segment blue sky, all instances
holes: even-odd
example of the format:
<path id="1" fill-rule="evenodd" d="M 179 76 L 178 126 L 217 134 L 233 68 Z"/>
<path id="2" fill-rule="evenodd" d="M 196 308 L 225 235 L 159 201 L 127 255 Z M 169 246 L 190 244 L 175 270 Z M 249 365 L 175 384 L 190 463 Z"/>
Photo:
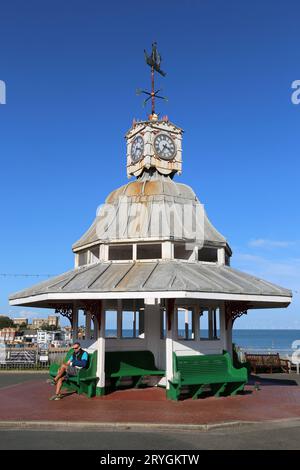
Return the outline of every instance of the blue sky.
<path id="1" fill-rule="evenodd" d="M 58 274 L 73 267 L 72 243 L 77 240 L 92 222 L 97 207 L 111 190 L 126 182 L 124 135 L 134 118 L 143 118 L 147 115 L 134 91 L 139 87 L 149 87 L 149 70 L 144 63 L 143 48 L 150 49 L 152 40 L 157 41 L 163 57 L 162 67 L 168 75 L 157 80 L 170 102 L 159 104 L 159 110 L 184 129 L 183 173 L 177 180 L 191 185 L 206 208 L 211 221 L 228 240 L 233 250 L 233 266 L 294 290 L 294 302 L 288 309 L 252 312 L 237 321 L 236 328 L 300 328 L 300 324 L 299 143 L 300 106 L 291 103 L 292 81 L 300 79 L 299 19 L 300 5 L 296 0 L 243 2 L 239 0 L 219 1 L 170 1 L 148 3 L 137 1 L 73 1 L 3 0 L 1 4 L 0 27 L 0 77 L 7 85 L 7 104 L 0 106 L 0 142 L 1 176 L 0 195 L 1 223 L 0 239 L 1 243 L 0 273 Z M 9 294 L 41 280 L 29 277 L 0 276 L 0 313 L 38 315 L 44 312 L 10 307 L 7 300 Z"/>

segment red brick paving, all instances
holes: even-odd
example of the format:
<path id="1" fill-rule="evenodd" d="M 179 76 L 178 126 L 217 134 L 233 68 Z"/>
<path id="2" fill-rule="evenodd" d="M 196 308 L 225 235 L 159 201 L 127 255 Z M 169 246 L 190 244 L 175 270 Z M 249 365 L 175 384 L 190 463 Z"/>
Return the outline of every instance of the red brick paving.
<path id="1" fill-rule="evenodd" d="M 232 397 L 215 398 L 211 397 L 196 400 L 188 399 L 179 402 L 167 401 L 165 397 L 165 390 L 160 388 L 134 389 L 118 391 L 104 397 L 97 397 L 90 399 L 75 394 L 67 396 L 59 401 L 48 401 L 49 396 L 54 393 L 54 388 L 44 382 L 45 380 L 37 379 L 20 384 L 10 386 L 0 389 L 0 421 L 61 421 L 74 422 L 79 421 L 103 423 L 126 423 L 193 424 L 208 424 L 233 421 L 263 421 L 268 420 L 300 417 L 300 387 L 283 385 L 261 385 L 261 391 L 255 391 L 252 385 L 247 385 L 245 394 Z"/>

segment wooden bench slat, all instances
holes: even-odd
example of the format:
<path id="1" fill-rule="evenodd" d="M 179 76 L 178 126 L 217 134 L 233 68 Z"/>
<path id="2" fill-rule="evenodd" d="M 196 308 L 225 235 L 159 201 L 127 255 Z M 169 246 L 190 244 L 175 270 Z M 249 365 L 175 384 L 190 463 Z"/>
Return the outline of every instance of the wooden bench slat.
<path id="1" fill-rule="evenodd" d="M 286 372 L 290 372 L 291 365 L 289 360 L 285 360 L 280 358 L 279 353 L 273 354 L 253 354 L 245 353 L 245 358 L 250 364 L 252 370 L 256 373 L 258 369 L 263 370 L 270 370 L 271 373 L 274 370 L 278 370 Z"/>

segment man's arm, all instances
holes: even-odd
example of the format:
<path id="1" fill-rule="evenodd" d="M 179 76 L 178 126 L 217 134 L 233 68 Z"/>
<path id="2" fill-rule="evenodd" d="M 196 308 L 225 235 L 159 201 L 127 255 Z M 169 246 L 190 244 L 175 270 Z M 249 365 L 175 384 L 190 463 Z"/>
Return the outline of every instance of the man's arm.
<path id="1" fill-rule="evenodd" d="M 77 360 L 75 359 L 70 362 L 72 362 L 72 366 L 76 366 L 85 368 L 87 366 L 88 360 L 88 356 L 87 352 L 84 352 L 82 356 L 81 360 Z"/>

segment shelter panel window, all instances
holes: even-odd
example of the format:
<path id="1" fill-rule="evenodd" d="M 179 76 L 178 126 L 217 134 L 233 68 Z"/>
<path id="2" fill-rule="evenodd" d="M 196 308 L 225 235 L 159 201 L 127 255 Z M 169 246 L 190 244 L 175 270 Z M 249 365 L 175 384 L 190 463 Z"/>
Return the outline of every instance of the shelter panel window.
<path id="1" fill-rule="evenodd" d="M 83 251 L 79 253 L 78 258 L 78 266 L 82 266 L 87 264 L 88 260 L 88 253 L 87 251 Z"/>
<path id="2" fill-rule="evenodd" d="M 217 262 L 218 258 L 217 251 L 217 249 L 213 248 L 205 247 L 198 250 L 198 261 L 213 262 Z"/>
<path id="3" fill-rule="evenodd" d="M 140 244 L 142 245 L 137 245 L 137 259 L 161 259 L 162 257 L 162 248 L 161 244 Z"/>
<path id="4" fill-rule="evenodd" d="M 132 260 L 133 256 L 133 246 L 131 245 L 111 245 L 109 246 L 109 250 L 108 259 L 111 260 Z"/>
<path id="5" fill-rule="evenodd" d="M 203 310 L 200 312 L 199 321 L 200 340 L 208 340 L 209 338 L 209 310 Z"/>
<path id="6" fill-rule="evenodd" d="M 108 338 L 117 338 L 118 326 L 118 315 L 117 310 L 106 310 L 105 315 L 105 337 Z"/>
<path id="7" fill-rule="evenodd" d="M 144 338 L 144 328 L 143 323 L 144 311 L 122 311 L 122 330 L 121 334 L 122 338 Z"/>
<path id="8" fill-rule="evenodd" d="M 194 318 L 194 313 L 192 309 L 178 309 L 177 312 L 177 338 L 181 340 L 191 340 L 195 339 L 194 325 L 193 316 Z"/>
<path id="9" fill-rule="evenodd" d="M 174 258 L 177 259 L 182 259 L 189 260 L 190 258 L 193 254 L 193 250 L 189 249 L 187 249 L 187 245 L 184 243 L 175 243 L 174 246 Z"/>
<path id="10" fill-rule="evenodd" d="M 199 319 L 200 340 L 218 340 L 220 335 L 220 309 L 208 309 L 206 310 L 202 310 L 200 314 Z"/>
<path id="11" fill-rule="evenodd" d="M 100 255 L 100 249 L 99 245 L 96 246 L 91 248 L 90 251 L 90 263 L 97 263 L 99 261 Z"/>

